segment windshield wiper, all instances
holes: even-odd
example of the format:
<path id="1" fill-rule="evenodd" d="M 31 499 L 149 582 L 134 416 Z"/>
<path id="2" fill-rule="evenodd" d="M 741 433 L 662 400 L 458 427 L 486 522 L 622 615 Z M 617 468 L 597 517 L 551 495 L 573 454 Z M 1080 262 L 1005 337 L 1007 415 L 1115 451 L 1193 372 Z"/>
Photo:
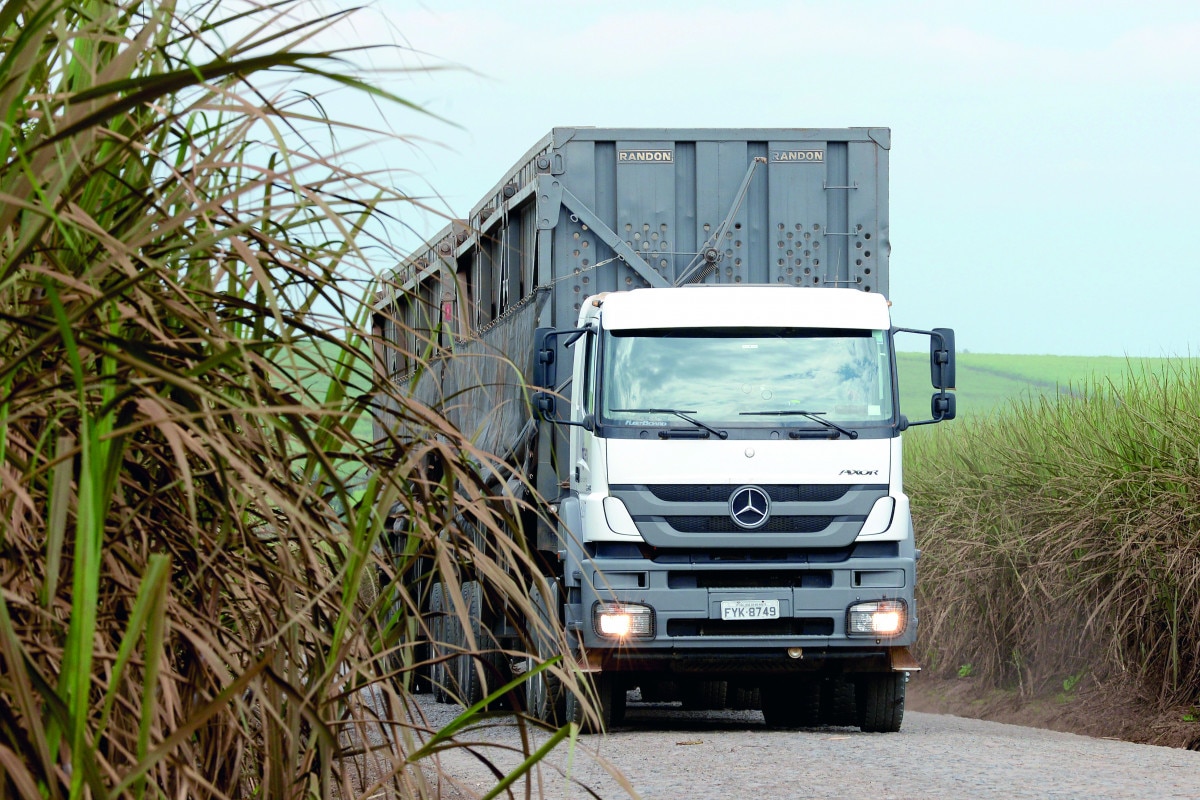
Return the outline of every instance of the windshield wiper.
<path id="1" fill-rule="evenodd" d="M 721 440 L 728 439 L 728 431 L 720 431 L 695 418 L 688 415 L 696 412 L 693 410 L 681 410 L 669 408 L 616 408 L 611 410 L 615 412 L 644 413 L 667 413 L 672 414 L 694 425 L 707 431 Z"/>
<path id="2" fill-rule="evenodd" d="M 741 412 L 740 415 L 772 416 L 800 416 L 823 425 L 839 434 L 846 434 L 851 440 L 859 438 L 857 431 L 848 430 L 822 417 L 828 412 L 818 411 L 788 410 L 778 410 L 776 411 L 746 412 Z"/>

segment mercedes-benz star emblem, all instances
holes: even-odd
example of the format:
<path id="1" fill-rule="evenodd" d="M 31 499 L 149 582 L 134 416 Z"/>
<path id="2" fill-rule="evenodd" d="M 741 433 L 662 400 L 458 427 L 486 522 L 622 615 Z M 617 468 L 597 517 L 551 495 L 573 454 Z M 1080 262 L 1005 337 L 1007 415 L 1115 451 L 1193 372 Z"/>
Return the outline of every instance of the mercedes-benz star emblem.
<path id="1" fill-rule="evenodd" d="M 759 528 L 766 523 L 770 516 L 770 496 L 758 486 L 748 485 L 737 488 L 732 494 L 729 501 L 730 515 L 735 524 L 744 529 L 750 530 Z"/>

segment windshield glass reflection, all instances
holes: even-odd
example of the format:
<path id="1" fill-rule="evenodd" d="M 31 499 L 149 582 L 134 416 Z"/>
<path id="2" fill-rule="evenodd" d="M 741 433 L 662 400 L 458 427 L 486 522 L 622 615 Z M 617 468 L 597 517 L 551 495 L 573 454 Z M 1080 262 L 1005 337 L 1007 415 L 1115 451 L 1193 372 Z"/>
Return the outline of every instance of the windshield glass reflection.
<path id="1" fill-rule="evenodd" d="M 667 409 L 688 413 L 708 424 L 736 426 L 811 426 L 813 422 L 787 413 L 801 411 L 820 414 L 830 421 L 860 424 L 891 421 L 893 410 L 887 336 L 881 330 L 745 329 L 689 331 L 677 329 L 605 332 L 601 397 L 603 421 L 607 424 L 634 425 L 679 422 Z M 749 415 L 781 411 L 780 417 Z"/>

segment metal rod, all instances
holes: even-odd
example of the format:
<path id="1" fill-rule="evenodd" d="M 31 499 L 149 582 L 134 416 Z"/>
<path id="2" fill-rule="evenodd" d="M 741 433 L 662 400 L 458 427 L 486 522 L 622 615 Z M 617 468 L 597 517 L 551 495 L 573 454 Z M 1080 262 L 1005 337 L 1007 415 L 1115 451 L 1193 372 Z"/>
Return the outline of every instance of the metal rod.
<path id="1" fill-rule="evenodd" d="M 717 247 L 738 212 L 743 201 L 754 173 L 759 164 L 766 163 L 766 157 L 753 157 L 729 211 L 717 229 L 701 247 L 697 256 L 674 281 L 674 285 L 679 286 L 683 284 L 698 267 L 703 252 L 712 247 Z"/>

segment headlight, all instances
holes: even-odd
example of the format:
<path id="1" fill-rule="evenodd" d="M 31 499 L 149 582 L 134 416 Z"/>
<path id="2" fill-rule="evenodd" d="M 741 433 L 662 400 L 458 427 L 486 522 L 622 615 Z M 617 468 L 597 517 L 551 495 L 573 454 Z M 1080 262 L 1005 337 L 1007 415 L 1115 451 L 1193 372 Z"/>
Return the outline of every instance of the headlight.
<path id="1" fill-rule="evenodd" d="M 856 604 L 848 609 L 846 631 L 848 636 L 880 638 L 899 636 L 904 632 L 907 624 L 907 606 L 903 600 L 882 600 Z"/>
<path id="2" fill-rule="evenodd" d="M 644 605 L 623 603 L 597 603 L 593 610 L 594 629 L 597 634 L 604 637 L 620 639 L 638 638 L 642 639 L 653 638 L 655 631 L 655 617 L 653 608 Z"/>

